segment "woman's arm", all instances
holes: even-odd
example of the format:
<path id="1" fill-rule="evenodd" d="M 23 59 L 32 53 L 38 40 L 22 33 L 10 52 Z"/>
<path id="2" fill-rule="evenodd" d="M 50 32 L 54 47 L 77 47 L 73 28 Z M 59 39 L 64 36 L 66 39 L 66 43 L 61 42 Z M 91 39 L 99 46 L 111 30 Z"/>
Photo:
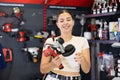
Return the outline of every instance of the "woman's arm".
<path id="1" fill-rule="evenodd" d="M 49 72 L 50 71 L 54 70 L 52 69 L 58 67 L 61 63 L 60 57 L 58 56 L 54 57 L 56 58 L 51 58 L 51 56 L 47 56 L 47 58 L 44 54 L 43 52 L 41 61 L 40 66 L 40 72 L 44 74 Z M 51 59 L 52 59 L 52 60 L 51 61 Z"/>
<path id="2" fill-rule="evenodd" d="M 90 61 L 91 63 L 90 58 L 90 52 L 88 47 L 87 49 L 83 50 L 81 54 L 82 59 L 81 60 L 81 67 L 84 72 L 87 73 L 90 71 L 91 64 Z"/>
<path id="3" fill-rule="evenodd" d="M 82 52 L 81 53 L 77 53 L 75 59 L 79 64 L 80 62 L 81 68 L 82 69 L 84 73 L 88 73 L 90 70 L 91 65 L 90 61 L 91 63 L 90 58 L 90 53 L 89 48 L 82 50 Z"/>

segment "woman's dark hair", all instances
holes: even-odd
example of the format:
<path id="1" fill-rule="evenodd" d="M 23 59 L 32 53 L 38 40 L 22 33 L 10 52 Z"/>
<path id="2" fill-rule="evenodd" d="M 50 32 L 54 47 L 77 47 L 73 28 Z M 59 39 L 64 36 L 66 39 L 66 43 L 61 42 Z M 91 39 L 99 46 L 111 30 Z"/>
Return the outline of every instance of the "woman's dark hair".
<path id="1" fill-rule="evenodd" d="M 58 20 L 58 18 L 60 14 L 65 13 L 69 13 L 74 21 L 74 17 L 71 11 L 64 9 L 62 10 L 61 10 L 57 13 L 56 20 L 57 22 Z"/>

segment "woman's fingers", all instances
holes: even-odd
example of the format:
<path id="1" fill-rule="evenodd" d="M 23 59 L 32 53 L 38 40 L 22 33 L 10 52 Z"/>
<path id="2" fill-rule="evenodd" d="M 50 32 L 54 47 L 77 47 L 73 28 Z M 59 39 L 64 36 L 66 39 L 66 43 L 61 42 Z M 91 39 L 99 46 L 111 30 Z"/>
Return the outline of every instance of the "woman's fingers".
<path id="1" fill-rule="evenodd" d="M 76 53 L 75 58 L 74 58 L 76 62 L 80 63 L 83 59 L 83 57 L 82 53 Z"/>
<path id="2" fill-rule="evenodd" d="M 57 67 L 61 64 L 61 60 L 59 56 L 56 56 L 52 61 Z"/>

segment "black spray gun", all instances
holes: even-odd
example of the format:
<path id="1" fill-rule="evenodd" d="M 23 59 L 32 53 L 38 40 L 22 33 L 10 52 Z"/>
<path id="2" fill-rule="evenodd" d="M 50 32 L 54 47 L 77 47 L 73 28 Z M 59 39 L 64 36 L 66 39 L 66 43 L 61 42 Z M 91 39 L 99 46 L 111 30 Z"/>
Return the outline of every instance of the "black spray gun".
<path id="1" fill-rule="evenodd" d="M 71 44 L 70 44 L 65 47 L 63 47 L 64 40 L 61 38 L 59 38 L 56 40 L 53 39 L 53 43 L 49 44 L 45 44 L 45 46 L 48 45 L 47 47 L 48 48 L 43 51 L 43 52 L 46 57 L 48 56 L 52 56 L 55 57 L 61 54 L 65 57 L 69 56 L 74 53 L 75 49 L 73 45 Z M 59 66 L 59 70 L 60 69 L 64 68 L 62 64 Z"/>

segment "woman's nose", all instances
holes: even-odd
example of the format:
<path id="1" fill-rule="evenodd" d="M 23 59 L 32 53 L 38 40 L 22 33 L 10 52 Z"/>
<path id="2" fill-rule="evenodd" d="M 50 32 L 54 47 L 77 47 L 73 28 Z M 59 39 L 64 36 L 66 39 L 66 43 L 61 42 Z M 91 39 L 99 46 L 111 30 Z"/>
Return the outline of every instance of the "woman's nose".
<path id="1" fill-rule="evenodd" d="M 67 20 L 63 20 L 65 21 L 62 23 L 67 24 L 68 23 Z"/>

